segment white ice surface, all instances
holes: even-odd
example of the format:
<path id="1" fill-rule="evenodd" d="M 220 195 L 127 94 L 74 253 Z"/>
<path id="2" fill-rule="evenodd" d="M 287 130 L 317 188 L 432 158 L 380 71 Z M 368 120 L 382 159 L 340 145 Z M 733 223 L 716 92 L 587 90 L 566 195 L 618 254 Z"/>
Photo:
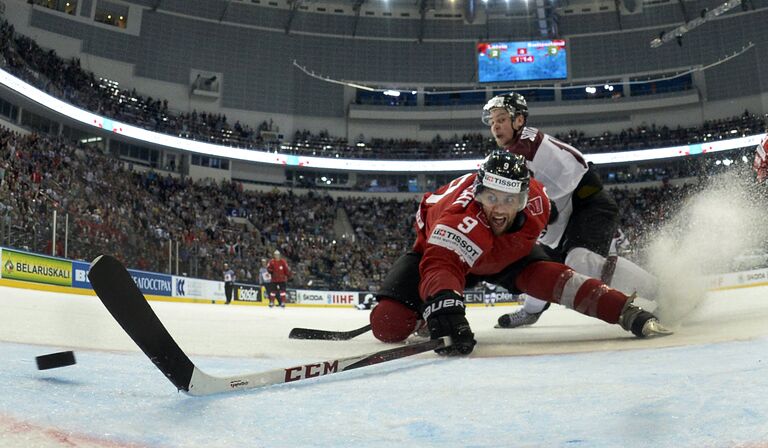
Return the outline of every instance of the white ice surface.
<path id="1" fill-rule="evenodd" d="M 768 287 L 713 293 L 672 337 L 640 341 L 617 328 L 553 306 L 535 327 L 503 331 L 491 328 L 499 314 L 513 310 L 509 307 L 471 308 L 467 311 L 479 344 L 470 358 L 444 359 L 431 353 L 325 377 L 251 391 L 198 398 L 178 393 L 115 323 L 96 297 L 57 294 L 0 287 L 0 447 L 645 447 L 768 447 Z M 377 351 L 386 347 L 367 334 L 346 342 L 287 340 L 288 331 L 295 326 L 350 330 L 366 324 L 368 313 L 351 309 L 269 308 L 151 302 L 163 322 L 197 365 L 210 374 L 232 374 L 291 366 L 301 363 Z M 74 349 L 78 364 L 54 370 L 36 371 L 35 355 Z"/>

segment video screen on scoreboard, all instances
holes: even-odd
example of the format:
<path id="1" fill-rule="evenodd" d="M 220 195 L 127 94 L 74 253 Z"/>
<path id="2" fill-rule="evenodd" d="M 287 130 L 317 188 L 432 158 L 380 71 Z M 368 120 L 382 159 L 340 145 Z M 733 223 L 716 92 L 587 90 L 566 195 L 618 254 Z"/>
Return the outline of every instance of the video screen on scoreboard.
<path id="1" fill-rule="evenodd" d="M 566 40 L 545 40 L 543 41 L 500 42 L 478 42 L 477 47 L 477 57 L 478 79 L 480 83 L 515 81 L 528 81 L 558 79 L 566 79 L 568 75 Z"/>

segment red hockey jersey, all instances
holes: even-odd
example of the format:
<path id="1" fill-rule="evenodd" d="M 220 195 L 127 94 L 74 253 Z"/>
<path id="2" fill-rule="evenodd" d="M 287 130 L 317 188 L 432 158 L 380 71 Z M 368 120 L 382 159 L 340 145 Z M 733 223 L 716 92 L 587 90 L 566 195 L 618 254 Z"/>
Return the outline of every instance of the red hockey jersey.
<path id="1" fill-rule="evenodd" d="M 520 230 L 499 236 L 493 234 L 480 203 L 474 201 L 476 172 L 456 179 L 432 193 L 428 193 L 423 197 L 416 216 L 417 239 L 412 250 L 421 254 L 419 295 L 425 299 L 444 289 L 464 291 L 466 274 L 488 275 L 500 272 L 507 266 L 529 254 L 548 221 L 550 213 L 550 203 L 541 183 L 531 178 L 527 208 L 523 209 L 527 219 Z"/>
<path id="2" fill-rule="evenodd" d="M 286 282 L 291 275 L 291 272 L 285 259 L 278 260 L 273 258 L 268 261 L 267 269 L 272 277 L 271 281 L 275 283 L 279 283 Z"/>

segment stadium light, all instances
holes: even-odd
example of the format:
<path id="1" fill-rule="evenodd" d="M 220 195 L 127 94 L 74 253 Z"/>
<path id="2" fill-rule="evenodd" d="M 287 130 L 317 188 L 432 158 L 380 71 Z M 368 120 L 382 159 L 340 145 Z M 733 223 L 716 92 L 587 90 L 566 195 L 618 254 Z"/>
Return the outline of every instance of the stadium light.
<path id="1" fill-rule="evenodd" d="M 236 148 L 183 138 L 151 131 L 95 114 L 60 100 L 28 84 L 0 68 L 0 85 L 38 104 L 66 117 L 70 121 L 82 124 L 153 145 L 226 159 L 282 166 L 361 172 L 395 172 L 399 173 L 450 172 L 476 170 L 483 160 L 477 159 L 430 160 L 354 159 L 341 158 L 338 153 L 333 157 L 314 157 L 254 149 Z M 652 149 L 643 149 L 605 153 L 586 154 L 587 160 L 598 165 L 646 161 L 658 159 L 684 157 L 757 146 L 766 134 L 762 133 L 743 137 Z M 283 150 L 288 151 L 290 147 L 282 146 Z"/>

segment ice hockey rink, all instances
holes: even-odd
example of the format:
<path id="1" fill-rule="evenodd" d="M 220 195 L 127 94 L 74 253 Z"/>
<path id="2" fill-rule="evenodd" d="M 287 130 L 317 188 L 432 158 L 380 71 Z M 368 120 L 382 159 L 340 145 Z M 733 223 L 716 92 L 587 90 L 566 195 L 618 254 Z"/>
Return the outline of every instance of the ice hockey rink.
<path id="1" fill-rule="evenodd" d="M 768 286 L 712 292 L 670 337 L 642 341 L 617 328 L 555 306 L 534 327 L 512 330 L 493 329 L 496 317 L 512 307 L 471 307 L 467 313 L 479 343 L 470 358 L 448 359 L 429 353 L 338 374 L 254 390 L 203 397 L 182 395 L 143 355 L 95 297 L 0 287 L 0 398 L 0 447 L 603 447 L 768 447 Z M 295 326 L 349 331 L 367 323 L 368 312 L 348 309 L 286 308 L 150 302 L 167 328 L 198 366 L 212 374 L 237 374 L 372 352 L 385 348 L 368 333 L 346 342 L 288 340 L 287 333 Z M 75 351 L 77 365 L 38 372 L 35 356 L 63 350 Z"/>

